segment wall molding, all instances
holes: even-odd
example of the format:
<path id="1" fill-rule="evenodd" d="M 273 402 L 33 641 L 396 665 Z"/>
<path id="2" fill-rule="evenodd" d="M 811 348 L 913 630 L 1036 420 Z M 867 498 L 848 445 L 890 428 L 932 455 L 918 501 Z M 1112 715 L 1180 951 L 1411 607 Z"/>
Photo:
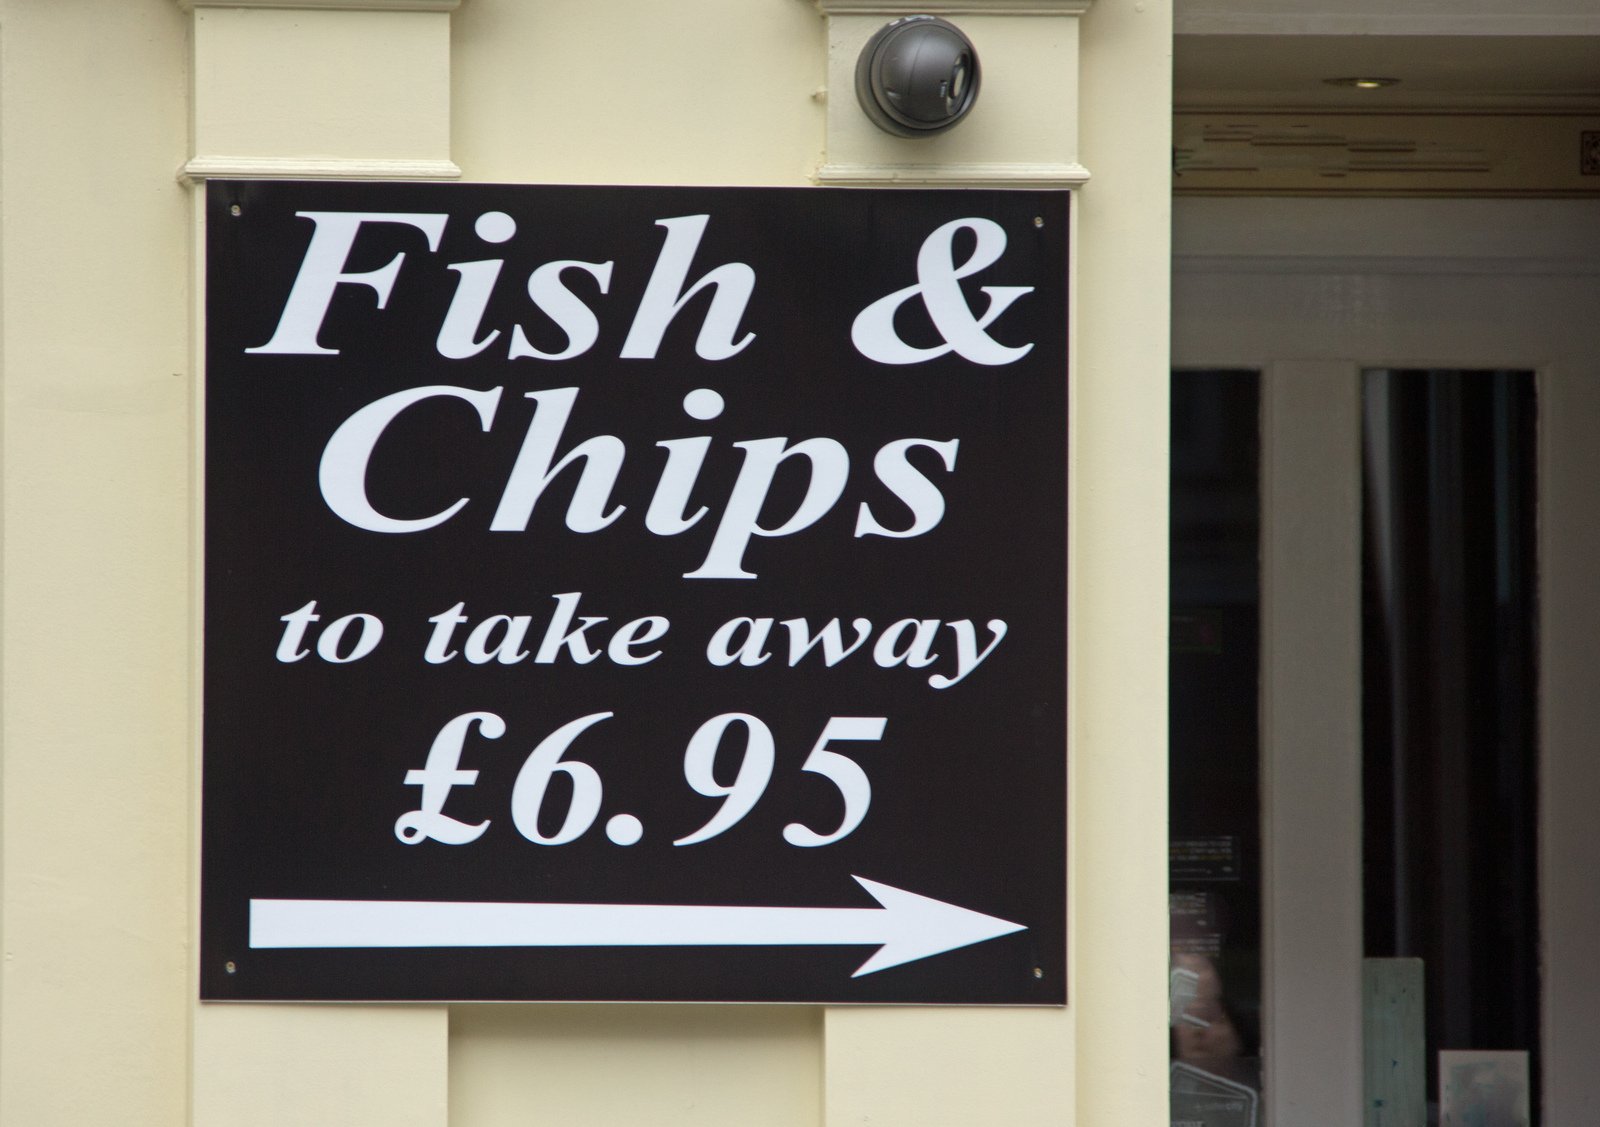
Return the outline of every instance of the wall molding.
<path id="1" fill-rule="evenodd" d="M 1518 13 L 1433 15 L 1377 13 L 1347 14 L 1274 14 L 1207 12 L 1175 13 L 1174 34 L 1179 35 L 1347 36 L 1354 35 L 1439 36 L 1600 36 L 1600 15 L 1578 14 L 1524 14 Z"/>
<path id="2" fill-rule="evenodd" d="M 178 171 L 178 180 L 189 186 L 211 179 L 291 179 L 456 180 L 462 176 L 461 169 L 449 160 L 237 157 L 207 156 L 190 159 Z"/>
<path id="3" fill-rule="evenodd" d="M 1092 6 L 1093 0 L 919 0 L 815 0 L 817 8 L 826 15 L 885 15 L 892 16 L 922 14 L 943 16 L 960 15 L 1082 16 Z"/>
<path id="4" fill-rule="evenodd" d="M 924 164 L 831 162 L 820 165 L 814 179 L 823 184 L 887 185 L 904 184 L 946 184 L 1047 187 L 1054 186 L 1074 187 L 1088 181 L 1091 173 L 1083 166 L 1075 163 L 983 162 L 928 163 Z"/>
<path id="5" fill-rule="evenodd" d="M 177 0 L 179 7 L 187 11 L 208 8 L 238 9 L 243 8 L 278 9 L 389 11 L 410 12 L 449 12 L 457 9 L 462 0 Z"/>

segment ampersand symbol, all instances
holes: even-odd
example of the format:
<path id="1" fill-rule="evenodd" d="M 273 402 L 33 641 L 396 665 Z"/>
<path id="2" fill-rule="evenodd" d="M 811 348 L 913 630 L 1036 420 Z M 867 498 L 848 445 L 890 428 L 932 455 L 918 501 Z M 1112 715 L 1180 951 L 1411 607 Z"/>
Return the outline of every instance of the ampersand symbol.
<path id="1" fill-rule="evenodd" d="M 851 341 L 862 355 L 885 364 L 903 365 L 934 359 L 954 351 L 971 362 L 993 366 L 1012 363 L 1028 353 L 1034 345 L 1006 346 L 989 337 L 985 330 L 1021 296 L 1032 291 L 1033 287 L 999 286 L 979 287 L 990 298 L 987 308 L 975 318 L 958 281 L 993 265 L 1004 252 L 1008 241 L 1004 230 L 992 220 L 973 217 L 954 220 L 937 228 L 924 241 L 917 257 L 917 282 L 873 302 L 859 313 L 851 327 Z M 945 344 L 923 348 L 905 344 L 894 328 L 894 317 L 900 306 L 918 296 Z M 958 267 L 952 262 L 955 233 L 963 229 L 973 232 L 977 241 L 971 255 Z"/>

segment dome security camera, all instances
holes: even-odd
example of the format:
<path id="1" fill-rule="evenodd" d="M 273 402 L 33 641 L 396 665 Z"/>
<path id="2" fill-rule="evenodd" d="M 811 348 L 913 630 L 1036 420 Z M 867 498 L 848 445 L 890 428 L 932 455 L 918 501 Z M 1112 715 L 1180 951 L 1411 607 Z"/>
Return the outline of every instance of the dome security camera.
<path id="1" fill-rule="evenodd" d="M 963 32 L 948 21 L 928 15 L 914 15 L 895 20 L 877 31 L 863 48 L 856 69 L 856 93 L 863 111 L 878 128 L 900 137 L 927 137 L 946 131 L 963 119 L 975 103 L 979 85 L 979 64 L 974 46 Z"/>

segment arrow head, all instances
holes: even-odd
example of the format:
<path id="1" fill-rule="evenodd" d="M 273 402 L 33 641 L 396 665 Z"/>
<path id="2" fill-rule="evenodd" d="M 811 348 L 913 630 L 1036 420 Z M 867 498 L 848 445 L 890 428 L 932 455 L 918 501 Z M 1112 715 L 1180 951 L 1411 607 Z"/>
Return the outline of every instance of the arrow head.
<path id="1" fill-rule="evenodd" d="M 858 977 L 1023 930 L 1025 926 L 855 876 L 855 880 L 882 906 L 885 938 L 882 946 L 851 977 Z"/>

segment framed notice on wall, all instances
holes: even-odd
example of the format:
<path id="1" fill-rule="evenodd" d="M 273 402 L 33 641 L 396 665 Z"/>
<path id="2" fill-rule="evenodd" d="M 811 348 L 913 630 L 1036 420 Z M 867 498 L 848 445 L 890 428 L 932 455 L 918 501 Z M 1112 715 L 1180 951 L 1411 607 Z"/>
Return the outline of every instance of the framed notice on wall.
<path id="1" fill-rule="evenodd" d="M 1067 196 L 1064 192 L 531 187 L 496 185 L 211 182 L 206 213 L 205 556 L 201 996 L 215 1000 L 635 1000 L 1057 1004 L 1065 1000 Z"/>

